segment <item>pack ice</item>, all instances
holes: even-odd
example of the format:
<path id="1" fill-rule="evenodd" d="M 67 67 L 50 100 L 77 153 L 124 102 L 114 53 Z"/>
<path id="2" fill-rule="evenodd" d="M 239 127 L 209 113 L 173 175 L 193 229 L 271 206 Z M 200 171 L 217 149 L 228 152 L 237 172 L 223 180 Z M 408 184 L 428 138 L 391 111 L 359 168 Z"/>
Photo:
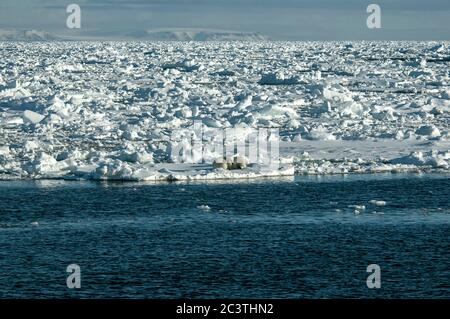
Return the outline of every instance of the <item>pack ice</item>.
<path id="1" fill-rule="evenodd" d="M 449 124 L 450 120 L 450 50 L 448 43 L 426 42 L 310 42 L 56 42 L 36 43 L 0 42 L 0 175 L 1 179 L 42 178 L 141 180 L 184 180 L 255 177 L 300 174 L 336 174 L 362 172 L 450 170 Z M 281 136 L 279 168 L 272 171 L 263 170 L 257 165 L 251 165 L 239 170 L 228 170 L 208 162 L 193 164 L 172 162 L 169 154 L 179 130 L 190 127 L 194 121 L 202 122 L 205 130 L 232 128 L 254 129 L 261 128 L 278 128 Z"/>

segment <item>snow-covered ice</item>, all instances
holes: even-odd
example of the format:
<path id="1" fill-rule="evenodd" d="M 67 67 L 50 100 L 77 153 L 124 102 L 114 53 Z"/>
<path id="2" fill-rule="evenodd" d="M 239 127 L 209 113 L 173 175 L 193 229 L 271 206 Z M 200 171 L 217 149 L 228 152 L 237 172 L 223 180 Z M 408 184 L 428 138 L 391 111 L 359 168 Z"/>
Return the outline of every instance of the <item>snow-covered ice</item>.
<path id="1" fill-rule="evenodd" d="M 41 178 L 147 180 L 181 180 L 245 178 L 299 174 L 327 174 L 450 170 L 450 47 L 448 43 L 426 42 L 237 42 L 46 42 L 42 43 L 0 42 L 0 178 Z M 212 164 L 217 157 L 214 153 L 206 154 L 208 161 L 196 164 L 186 163 L 199 155 L 193 154 L 185 163 L 175 164 L 170 158 L 174 138 L 180 129 L 189 129 L 195 121 L 203 123 L 207 134 L 214 135 L 215 130 L 231 128 L 251 129 L 277 128 L 280 134 L 280 168 L 269 172 L 254 164 L 239 170 L 228 170 Z"/>

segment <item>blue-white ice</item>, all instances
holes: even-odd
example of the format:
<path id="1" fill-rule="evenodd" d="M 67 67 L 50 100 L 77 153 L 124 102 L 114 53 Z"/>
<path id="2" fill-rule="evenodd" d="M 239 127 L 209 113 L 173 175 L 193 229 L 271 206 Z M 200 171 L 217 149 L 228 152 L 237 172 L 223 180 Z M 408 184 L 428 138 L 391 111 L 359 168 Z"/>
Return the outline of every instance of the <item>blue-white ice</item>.
<path id="1" fill-rule="evenodd" d="M 303 42 L 60 42 L 38 43 L 0 42 L 0 175 L 4 178 L 49 178 L 126 179 L 203 179 L 256 177 L 268 175 L 317 174 L 439 169 L 450 170 L 449 120 L 450 116 L 450 48 L 447 43 L 427 42 L 359 42 L 351 43 Z M 235 127 L 246 128 L 279 128 L 281 137 L 281 170 L 263 172 L 256 167 L 238 171 L 219 170 L 210 165 L 174 165 L 169 163 L 167 154 L 175 131 L 190 126 L 195 121 L 201 121 L 207 130 Z"/>

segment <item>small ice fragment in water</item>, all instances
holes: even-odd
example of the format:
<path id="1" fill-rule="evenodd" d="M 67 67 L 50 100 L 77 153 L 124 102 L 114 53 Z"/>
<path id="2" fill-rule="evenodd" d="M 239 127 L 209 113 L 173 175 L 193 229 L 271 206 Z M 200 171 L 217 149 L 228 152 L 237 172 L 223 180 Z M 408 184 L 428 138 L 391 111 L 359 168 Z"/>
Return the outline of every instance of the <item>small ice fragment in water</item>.
<path id="1" fill-rule="evenodd" d="M 354 210 L 362 211 L 366 209 L 367 208 L 363 205 L 350 205 L 347 207 L 352 208 L 356 209 Z"/>
<path id="2" fill-rule="evenodd" d="M 199 205 L 201 206 L 197 206 L 197 208 L 203 211 L 209 211 L 212 209 L 207 205 Z"/>
<path id="3" fill-rule="evenodd" d="M 386 206 L 387 202 L 386 204 L 386 201 L 378 200 L 371 200 L 370 203 L 376 206 Z"/>
<path id="4" fill-rule="evenodd" d="M 31 225 L 33 226 L 37 226 L 40 224 L 36 221 L 32 222 L 31 221 Z"/>

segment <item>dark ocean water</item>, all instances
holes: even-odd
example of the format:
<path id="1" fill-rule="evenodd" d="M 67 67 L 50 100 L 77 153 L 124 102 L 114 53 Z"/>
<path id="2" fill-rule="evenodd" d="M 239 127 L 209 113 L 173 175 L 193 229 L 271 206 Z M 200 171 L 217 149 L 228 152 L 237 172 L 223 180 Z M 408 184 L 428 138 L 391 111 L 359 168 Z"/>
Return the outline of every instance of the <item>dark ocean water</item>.
<path id="1" fill-rule="evenodd" d="M 266 180 L 225 183 L 184 183 L 162 184 L 44 181 L 0 182 L 0 296 L 4 298 L 200 298 L 362 298 L 450 298 L 450 175 L 356 175 L 344 177 L 298 177 L 294 179 Z M 66 287 L 66 267 L 73 262 L 81 267 L 81 289 L 71 290 Z M 366 284 L 368 264 L 378 264 L 381 268 L 381 289 L 368 289 Z M 349 205 L 366 205 L 366 210 L 357 216 Z M 374 199 L 387 201 L 387 206 L 377 207 L 367 202 Z"/>

